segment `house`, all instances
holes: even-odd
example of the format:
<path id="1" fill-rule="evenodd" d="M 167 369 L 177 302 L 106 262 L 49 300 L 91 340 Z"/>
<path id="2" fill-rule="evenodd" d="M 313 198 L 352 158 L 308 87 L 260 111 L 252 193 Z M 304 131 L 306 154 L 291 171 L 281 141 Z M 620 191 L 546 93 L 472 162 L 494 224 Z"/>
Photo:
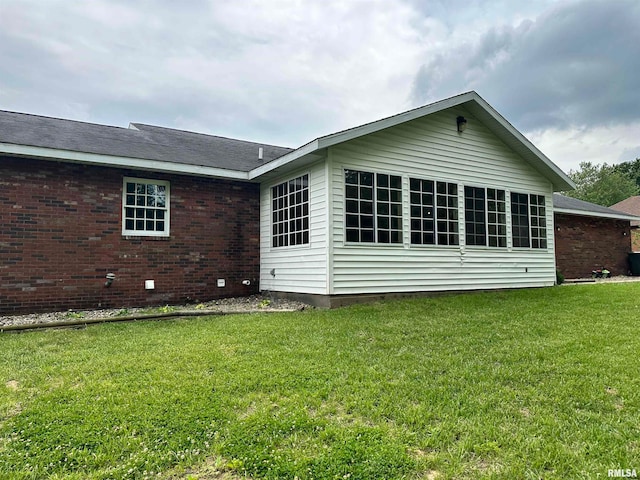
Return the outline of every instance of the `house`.
<path id="1" fill-rule="evenodd" d="M 640 216 L 640 196 L 632 196 L 611 206 L 610 208 L 636 216 Z M 632 252 L 640 252 L 640 220 L 631 221 L 631 230 Z"/>
<path id="2" fill-rule="evenodd" d="M 558 270 L 567 278 L 581 278 L 590 277 L 593 270 L 604 268 L 608 269 L 612 275 L 627 275 L 629 271 L 628 255 L 631 250 L 631 224 L 640 220 L 639 216 L 635 216 L 613 208 L 609 208 L 558 194 L 553 194 L 554 212 L 556 260 Z"/>
<path id="3" fill-rule="evenodd" d="M 332 306 L 373 295 L 398 295 L 428 292 L 551 286 L 556 278 L 552 192 L 573 188 L 571 180 L 475 92 L 469 92 L 384 119 L 315 139 L 297 150 L 134 123 L 127 129 L 0 111 L 0 259 L 0 311 L 8 312 L 176 303 L 268 291 L 278 295 L 295 295 L 317 305 Z"/>

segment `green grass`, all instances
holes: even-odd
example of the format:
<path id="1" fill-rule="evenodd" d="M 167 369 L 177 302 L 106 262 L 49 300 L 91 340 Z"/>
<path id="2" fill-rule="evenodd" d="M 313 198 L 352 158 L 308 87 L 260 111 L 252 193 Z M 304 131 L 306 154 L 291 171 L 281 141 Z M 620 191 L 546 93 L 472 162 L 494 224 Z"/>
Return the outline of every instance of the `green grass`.
<path id="1" fill-rule="evenodd" d="M 420 478 L 606 478 L 609 468 L 640 468 L 640 284 L 630 283 L 485 293 L 387 302 L 327 311 L 245 315 L 93 326 L 82 330 L 58 330 L 0 335 L 0 479 L 217 478 L 206 465 L 235 478 L 365 479 Z"/>

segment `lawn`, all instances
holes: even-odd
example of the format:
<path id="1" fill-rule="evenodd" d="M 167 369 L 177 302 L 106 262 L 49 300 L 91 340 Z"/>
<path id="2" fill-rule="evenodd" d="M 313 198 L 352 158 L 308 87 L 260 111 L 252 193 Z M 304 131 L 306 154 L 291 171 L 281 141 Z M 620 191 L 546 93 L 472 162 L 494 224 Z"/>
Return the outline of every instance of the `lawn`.
<path id="1" fill-rule="evenodd" d="M 606 478 L 610 469 L 640 469 L 640 282 L 482 293 L 384 302 L 329 311 L 241 315 L 93 326 L 79 330 L 56 330 L 0 335 L 0 479 L 238 478 L 393 479 L 495 478 L 499 479 Z"/>

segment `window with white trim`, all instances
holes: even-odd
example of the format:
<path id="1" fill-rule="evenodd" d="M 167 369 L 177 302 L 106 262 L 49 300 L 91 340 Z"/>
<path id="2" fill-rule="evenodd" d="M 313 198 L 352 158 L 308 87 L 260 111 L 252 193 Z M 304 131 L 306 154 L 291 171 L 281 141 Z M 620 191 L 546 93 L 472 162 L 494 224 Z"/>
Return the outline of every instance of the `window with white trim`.
<path id="1" fill-rule="evenodd" d="M 458 228 L 458 199 L 457 195 L 458 189 L 457 184 L 424 179 L 410 178 L 411 243 L 415 245 L 458 245 L 459 241 Z"/>
<path id="2" fill-rule="evenodd" d="M 513 247 L 519 247 L 538 248 L 543 249 L 547 248 L 546 227 L 546 215 L 545 198 L 543 195 L 527 194 L 512 192 L 511 197 L 512 239 Z"/>
<path id="3" fill-rule="evenodd" d="M 169 236 L 169 202 L 170 184 L 166 181 L 124 177 L 123 192 L 123 221 L 122 234 L 134 236 Z"/>
<path id="4" fill-rule="evenodd" d="M 345 170 L 345 202 L 346 242 L 397 244 L 402 243 L 402 181 L 401 176 L 352 170 Z"/>
<path id="5" fill-rule="evenodd" d="M 506 209 L 505 190 L 470 186 L 465 186 L 465 245 L 474 246 L 507 247 L 506 229 Z"/>
<path id="6" fill-rule="evenodd" d="M 527 194 L 512 192 L 511 195 L 511 208 L 512 230 L 512 243 L 513 247 L 530 247 L 529 222 L 529 205 L 528 203 L 529 199 Z"/>
<path id="7" fill-rule="evenodd" d="M 487 218 L 489 247 L 507 247 L 507 227 L 506 204 L 506 192 L 503 190 L 487 188 L 487 207 L 488 216 Z"/>
<path id="8" fill-rule="evenodd" d="M 465 204 L 465 243 L 469 246 L 487 246 L 487 241 L 486 194 L 485 189 L 480 187 L 464 186 Z"/>
<path id="9" fill-rule="evenodd" d="M 546 216 L 545 197 L 541 195 L 536 195 L 532 194 L 530 197 L 530 205 L 531 237 L 531 248 L 547 248 L 546 227 Z"/>
<path id="10" fill-rule="evenodd" d="M 309 175 L 304 175 L 272 187 L 272 247 L 278 247 L 309 244 Z"/>

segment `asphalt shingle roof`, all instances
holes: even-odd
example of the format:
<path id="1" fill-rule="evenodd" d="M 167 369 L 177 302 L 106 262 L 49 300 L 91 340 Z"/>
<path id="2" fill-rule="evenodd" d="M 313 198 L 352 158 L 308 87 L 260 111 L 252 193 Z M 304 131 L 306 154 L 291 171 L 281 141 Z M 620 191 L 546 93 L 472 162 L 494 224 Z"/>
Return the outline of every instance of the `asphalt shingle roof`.
<path id="1" fill-rule="evenodd" d="M 605 216 L 610 215 L 616 216 L 623 215 L 629 215 L 625 212 L 602 206 L 563 195 L 554 193 L 553 196 L 554 209 L 561 209 L 579 211 L 585 212 L 585 214 L 590 213 L 597 213 Z"/>
<path id="2" fill-rule="evenodd" d="M 640 216 L 640 196 L 633 196 L 621 201 L 611 207 L 620 211 L 625 212 L 632 215 Z M 632 221 L 631 224 L 633 226 L 640 226 L 640 221 Z"/>
<path id="3" fill-rule="evenodd" d="M 134 123 L 131 128 L 116 127 L 6 111 L 0 111 L 0 143 L 13 144 L 140 159 L 161 161 L 234 170 L 246 172 L 292 151 L 293 149 L 185 131 Z M 263 160 L 258 159 L 259 147 L 263 147 Z"/>

